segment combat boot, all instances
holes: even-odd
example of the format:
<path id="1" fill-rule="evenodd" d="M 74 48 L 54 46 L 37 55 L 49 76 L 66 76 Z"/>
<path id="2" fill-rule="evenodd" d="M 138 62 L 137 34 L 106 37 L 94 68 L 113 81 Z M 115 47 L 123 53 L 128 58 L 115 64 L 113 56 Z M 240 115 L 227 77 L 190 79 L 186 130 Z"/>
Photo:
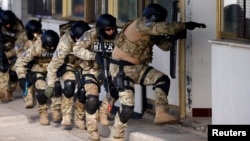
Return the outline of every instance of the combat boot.
<path id="1" fill-rule="evenodd" d="M 4 90 L 0 92 L 0 101 L 4 103 L 4 102 L 8 102 L 9 100 L 8 96 L 8 92 L 5 90 Z"/>
<path id="2" fill-rule="evenodd" d="M 89 132 L 89 137 L 90 141 L 100 141 L 100 136 L 98 132 L 99 131 L 93 131 Z"/>
<path id="3" fill-rule="evenodd" d="M 125 139 L 123 138 L 113 138 L 112 141 L 125 141 Z"/>
<path id="4" fill-rule="evenodd" d="M 112 128 L 113 140 L 116 141 L 121 141 L 119 140 L 123 141 L 125 136 L 125 132 L 127 127 L 127 123 L 124 123 L 120 121 L 120 116 L 119 118 L 118 112 L 115 116 L 115 120 L 114 124 Z"/>
<path id="5" fill-rule="evenodd" d="M 111 104 L 112 107 L 115 101 L 112 97 L 111 103 L 109 103 L 108 99 L 109 98 L 105 97 L 101 105 L 100 104 L 99 112 L 99 116 L 98 114 L 99 118 L 99 123 L 106 126 L 109 125 L 109 119 L 108 121 L 109 113 L 110 112 L 108 108 L 109 104 Z"/>
<path id="6" fill-rule="evenodd" d="M 75 127 L 83 130 L 86 129 L 85 120 L 84 121 L 85 113 L 85 104 L 80 102 L 78 99 L 77 99 L 75 103 L 75 115 L 74 119 L 75 117 L 74 121 Z"/>
<path id="7" fill-rule="evenodd" d="M 168 113 L 167 112 L 166 106 L 160 105 L 162 106 L 156 106 L 156 112 L 154 120 L 155 125 L 156 124 L 173 124 L 179 122 L 179 119 L 178 118 L 173 116 Z"/>
<path id="8" fill-rule="evenodd" d="M 31 86 L 30 88 L 28 88 L 27 96 L 24 97 L 25 104 L 25 108 L 33 108 L 34 104 L 34 100 L 33 89 Z"/>
<path id="9" fill-rule="evenodd" d="M 63 95 L 62 98 L 62 106 L 61 104 L 62 118 L 61 125 L 66 126 L 71 126 L 72 124 L 72 116 L 73 104 L 74 100 L 73 102 L 73 97 L 67 98 Z"/>
<path id="10" fill-rule="evenodd" d="M 8 102 L 14 100 L 13 93 L 12 91 L 5 90 L 1 92 L 0 95 L 0 101 L 6 103 L 4 102 Z"/>
<path id="11" fill-rule="evenodd" d="M 61 109 L 61 104 L 62 98 L 60 97 L 51 97 L 51 112 L 52 120 L 55 122 L 60 122 L 62 118 Z"/>
<path id="12" fill-rule="evenodd" d="M 98 132 L 98 129 L 97 116 L 98 111 L 93 114 L 92 115 L 86 112 L 86 120 L 87 128 L 89 135 L 89 139 L 92 141 L 98 141 L 100 140 L 100 136 Z"/>
<path id="13" fill-rule="evenodd" d="M 13 95 L 13 91 L 7 91 L 7 97 L 9 101 L 13 101 L 14 99 Z"/>
<path id="14" fill-rule="evenodd" d="M 49 125 L 50 123 L 49 124 L 48 112 L 47 111 L 48 107 L 45 103 L 44 105 L 39 105 L 38 107 L 38 111 L 40 118 L 40 124 L 43 125 Z"/>

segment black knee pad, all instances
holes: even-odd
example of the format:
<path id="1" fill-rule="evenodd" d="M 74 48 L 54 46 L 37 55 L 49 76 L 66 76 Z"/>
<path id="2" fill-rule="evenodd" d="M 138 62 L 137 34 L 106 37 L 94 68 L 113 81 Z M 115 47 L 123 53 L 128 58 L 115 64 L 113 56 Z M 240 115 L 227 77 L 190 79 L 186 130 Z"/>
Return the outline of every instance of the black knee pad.
<path id="1" fill-rule="evenodd" d="M 168 76 L 164 75 L 158 79 L 155 83 L 155 87 L 154 85 L 153 89 L 158 88 L 159 88 L 164 92 L 165 92 L 167 96 L 169 91 L 170 85 L 170 80 Z M 161 83 L 164 82 L 163 84 L 159 84 L 157 83 Z"/>
<path id="2" fill-rule="evenodd" d="M 70 98 L 70 97 L 74 96 L 74 94 L 76 83 L 74 80 L 65 80 L 64 85 L 64 94 L 66 98 Z"/>
<path id="3" fill-rule="evenodd" d="M 18 80 L 18 77 L 16 72 L 11 70 L 9 70 L 9 77 L 10 81 L 15 82 Z"/>
<path id="4" fill-rule="evenodd" d="M 99 104 L 99 97 L 95 95 L 89 95 L 87 96 L 86 107 L 86 111 L 90 114 L 94 114 L 98 108 Z"/>
<path id="5" fill-rule="evenodd" d="M 132 117 L 134 110 L 134 106 L 132 106 L 122 105 L 122 110 L 120 114 L 119 115 L 120 121 L 123 123 L 127 123 L 130 118 Z"/>
<path id="6" fill-rule="evenodd" d="M 54 85 L 55 86 L 54 89 L 54 95 L 52 96 L 56 97 L 60 97 L 62 94 L 62 88 L 60 82 L 61 81 L 56 81 Z"/>
<path id="7" fill-rule="evenodd" d="M 37 100 L 40 105 L 46 104 L 48 98 L 47 97 L 45 94 L 45 90 L 37 90 L 37 94 L 38 92 L 37 96 Z"/>

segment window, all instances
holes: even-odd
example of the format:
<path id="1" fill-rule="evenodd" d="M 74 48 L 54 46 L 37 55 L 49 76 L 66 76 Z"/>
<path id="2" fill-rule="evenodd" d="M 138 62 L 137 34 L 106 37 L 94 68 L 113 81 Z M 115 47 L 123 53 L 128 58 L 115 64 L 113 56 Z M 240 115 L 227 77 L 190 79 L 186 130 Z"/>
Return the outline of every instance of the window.
<path id="1" fill-rule="evenodd" d="M 82 19 L 87 22 L 93 22 L 95 13 L 94 12 L 94 5 L 95 1 L 93 0 L 28 0 L 28 13 L 34 16 L 43 17 L 50 17 L 56 19 L 74 20 L 78 20 Z"/>
<path id="2" fill-rule="evenodd" d="M 109 0 L 108 3 L 108 13 L 112 14 L 113 16 L 117 18 L 117 25 L 120 26 L 122 25 L 131 19 L 132 19 L 138 16 L 138 0 L 126 0 L 128 1 L 120 0 Z"/>
<path id="3" fill-rule="evenodd" d="M 113 16 L 117 17 L 117 25 L 120 26 L 121 26 L 130 20 L 140 16 L 142 16 L 143 11 L 146 6 L 150 3 L 157 3 L 161 5 L 167 9 L 169 14 L 166 21 L 171 21 L 171 16 L 172 4 L 174 0 L 167 0 L 169 1 L 163 0 L 126 0 L 128 1 L 122 0 L 108 0 L 108 13 L 112 14 Z"/>
<path id="4" fill-rule="evenodd" d="M 250 1 L 248 0 L 220 0 L 218 4 L 219 12 L 220 13 L 219 16 L 218 20 L 219 24 L 218 31 L 219 31 L 218 38 L 223 39 L 229 39 L 246 40 L 250 40 Z"/>
<path id="5" fill-rule="evenodd" d="M 37 15 L 38 16 L 51 16 L 52 14 L 52 0 L 28 0 L 28 13 Z"/>
<path id="6" fill-rule="evenodd" d="M 124 25 L 128 21 L 137 17 L 142 16 L 143 11 L 145 7 L 150 3 L 156 3 L 160 4 L 166 8 L 171 15 L 171 9 L 173 0 L 167 0 L 169 1 L 163 0 L 28 0 L 28 13 L 34 16 L 43 17 L 47 17 L 55 19 L 70 20 L 70 21 L 83 19 L 85 21 L 89 23 L 94 22 L 97 17 L 103 13 L 108 13 L 112 15 L 117 18 L 117 25 L 120 26 Z M 171 20 L 171 16 L 168 16 L 167 21 Z"/>

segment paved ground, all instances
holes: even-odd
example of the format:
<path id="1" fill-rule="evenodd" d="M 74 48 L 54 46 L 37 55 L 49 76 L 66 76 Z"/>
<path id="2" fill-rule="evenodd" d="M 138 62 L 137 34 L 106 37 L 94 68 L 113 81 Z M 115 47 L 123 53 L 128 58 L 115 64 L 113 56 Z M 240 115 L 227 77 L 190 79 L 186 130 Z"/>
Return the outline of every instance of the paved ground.
<path id="1" fill-rule="evenodd" d="M 0 141 L 21 141 L 19 140 L 28 141 L 54 141 L 58 140 L 63 141 L 88 141 L 88 134 L 85 130 L 81 130 L 74 128 L 65 130 L 60 124 L 51 122 L 50 126 L 41 126 L 38 121 L 37 108 L 29 109 L 24 109 L 24 102 L 21 95 L 21 91 L 15 92 L 15 100 L 8 103 L 0 103 Z M 178 124 L 174 125 L 166 125 L 162 126 L 154 125 L 151 120 L 143 119 L 131 119 L 128 124 L 128 128 L 126 132 L 126 141 L 139 141 L 143 140 L 152 141 L 207 141 L 207 136 L 203 133 L 195 132 Z M 101 126 L 99 124 L 101 137 L 101 141 L 111 141 L 111 126 L 107 127 Z"/>

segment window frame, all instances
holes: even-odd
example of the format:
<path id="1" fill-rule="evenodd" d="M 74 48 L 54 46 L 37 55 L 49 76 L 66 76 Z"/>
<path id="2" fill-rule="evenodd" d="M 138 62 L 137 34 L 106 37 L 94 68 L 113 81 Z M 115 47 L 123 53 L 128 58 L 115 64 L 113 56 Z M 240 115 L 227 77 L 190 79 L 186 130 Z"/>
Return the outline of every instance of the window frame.
<path id="1" fill-rule="evenodd" d="M 246 37 L 238 37 L 237 33 L 231 32 L 227 32 L 223 31 L 223 26 L 225 26 L 223 22 L 224 18 L 224 0 L 218 0 L 217 3 L 217 23 L 216 21 L 217 25 L 216 30 L 217 30 L 216 34 L 216 38 L 218 39 L 222 39 L 237 40 L 246 41 L 250 41 L 250 37 L 249 39 Z M 248 28 L 244 28 L 245 31 Z M 250 7 L 249 8 L 250 10 Z"/>
<path id="2" fill-rule="evenodd" d="M 38 11 L 36 11 L 36 1 L 34 0 L 30 0 L 27 5 L 29 9 L 28 14 L 32 15 L 33 16 L 44 18 L 48 18 L 48 17 L 53 19 L 64 20 L 70 21 L 83 20 L 88 23 L 91 23 L 95 21 L 95 1 L 93 0 L 84 0 L 84 16 L 82 17 L 71 16 L 72 12 L 72 0 L 62 0 L 62 13 L 58 14 L 55 13 L 55 7 L 56 3 L 55 0 L 51 0 L 51 6 L 50 13 L 41 13 Z"/>

